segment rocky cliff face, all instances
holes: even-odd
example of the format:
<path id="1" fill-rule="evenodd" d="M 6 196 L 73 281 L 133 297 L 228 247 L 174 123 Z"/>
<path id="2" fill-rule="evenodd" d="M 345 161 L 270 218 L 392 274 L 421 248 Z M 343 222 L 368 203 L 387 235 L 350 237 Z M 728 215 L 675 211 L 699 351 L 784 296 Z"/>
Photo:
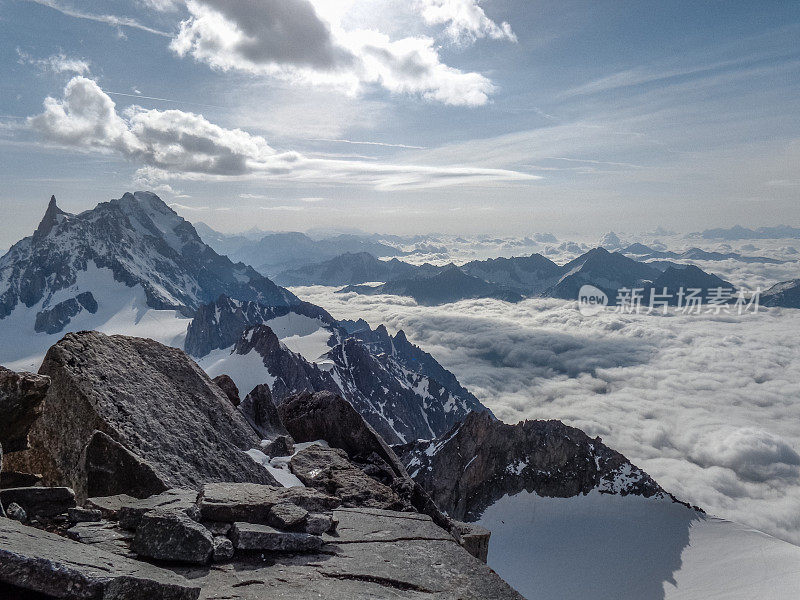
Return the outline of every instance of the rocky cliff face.
<path id="1" fill-rule="evenodd" d="M 250 481 L 260 483 L 275 483 L 271 476 L 243 452 L 257 446 L 259 439 L 222 391 L 202 370 L 181 351 L 146 339 L 83 332 L 68 335 L 49 350 L 39 372 L 51 379 L 42 415 L 34 424 L 29 437 L 32 449 L 9 457 L 11 469 L 44 474 L 45 484 L 71 486 L 82 499 L 96 483 L 91 476 L 112 478 L 103 485 L 112 493 L 135 493 L 135 481 L 127 478 L 132 472 L 151 473 L 162 488 L 180 486 L 196 487 L 208 481 Z M 104 475 L 102 460 L 108 460 L 108 472 Z M 102 440 L 94 439 L 97 432 L 104 436 Z"/>
<path id="2" fill-rule="evenodd" d="M 85 286 L 96 269 L 109 269 L 115 280 L 129 287 L 138 285 L 143 288 L 149 308 L 175 309 L 189 316 L 200 305 L 224 293 L 237 298 L 260 301 L 263 305 L 284 306 L 300 303 L 295 296 L 243 264 L 235 264 L 203 243 L 190 223 L 180 217 L 151 192 L 127 193 L 118 199 L 98 204 L 96 208 L 77 215 L 68 214 L 58 208 L 53 197 L 36 232 L 17 243 L 0 260 L 0 322 L 19 306 L 37 308 L 36 331 L 59 332 L 81 311 L 94 312 L 103 299 L 97 292 L 91 297 L 78 284 L 82 277 Z"/>
<path id="3" fill-rule="evenodd" d="M 244 395 L 257 383 L 269 383 L 273 398 L 278 405 L 288 396 L 304 391 L 329 391 L 343 396 L 385 438 L 393 443 L 416 439 L 429 439 L 443 433 L 473 410 L 482 411 L 488 410 L 429 354 L 410 343 L 402 331 L 391 337 L 383 325 L 373 330 L 365 323 L 355 331 L 339 323 L 319 308 L 311 305 L 279 310 L 221 297 L 215 302 L 200 308 L 190 325 L 185 348 L 198 353 L 214 349 L 215 354 L 202 357 L 200 362 L 214 376 L 223 373 L 230 374 Z M 317 349 L 305 356 L 290 350 L 270 327 L 281 328 L 285 337 L 302 334 L 309 338 L 327 339 L 327 344 L 314 344 Z M 260 378 L 256 377 L 252 359 L 264 366 Z M 234 337 L 238 335 L 230 345 L 230 350 L 218 351 Z"/>
<path id="4" fill-rule="evenodd" d="M 604 493 L 625 495 L 634 494 L 646 497 L 665 497 L 669 496 L 649 475 L 631 463 L 621 454 L 605 446 L 599 438 L 591 439 L 581 431 L 557 421 L 526 421 L 512 426 L 492 419 L 486 414 L 472 413 L 466 419 L 440 438 L 394 448 L 411 475 L 451 517 L 468 521 L 478 520 L 485 509 L 505 495 L 513 495 L 524 490 L 551 497 L 569 497 L 595 490 Z"/>

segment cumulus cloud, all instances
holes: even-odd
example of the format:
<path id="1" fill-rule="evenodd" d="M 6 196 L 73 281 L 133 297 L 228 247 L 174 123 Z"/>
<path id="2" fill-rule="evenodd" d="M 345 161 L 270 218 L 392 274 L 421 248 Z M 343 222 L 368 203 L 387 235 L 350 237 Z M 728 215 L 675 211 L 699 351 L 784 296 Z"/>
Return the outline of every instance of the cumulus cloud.
<path id="1" fill-rule="evenodd" d="M 458 43 L 473 43 L 479 38 L 505 39 L 516 42 L 516 36 L 507 22 L 503 22 L 499 25 L 488 17 L 479 5 L 479 0 L 417 0 L 416 5 L 426 23 L 430 25 L 446 24 L 445 33 L 454 41 Z"/>
<path id="2" fill-rule="evenodd" d="M 492 300 L 476 300 L 438 307 L 420 307 L 407 298 L 337 294 L 332 288 L 312 287 L 294 289 L 302 298 L 325 307 L 337 318 L 364 318 L 372 324 L 386 323 L 390 330 L 404 329 L 410 339 L 432 353 L 506 423 L 527 418 L 560 419 L 602 439 L 654 476 L 666 489 L 718 516 L 733 519 L 795 543 L 800 543 L 800 516 L 796 510 L 800 489 L 800 342 L 795 333 L 800 327 L 800 311 L 772 309 L 736 318 L 707 315 L 622 315 L 607 313 L 594 317 L 582 317 L 574 303 L 555 300 L 527 300 L 515 305 Z"/>
<path id="3" fill-rule="evenodd" d="M 28 119 L 29 125 L 48 141 L 77 148 L 115 153 L 142 165 L 137 174 L 140 180 L 154 182 L 176 179 L 276 178 L 371 185 L 379 189 L 417 188 L 510 181 L 530 181 L 537 177 L 514 171 L 460 166 L 438 167 L 386 164 L 377 162 L 308 157 L 291 150 L 279 151 L 270 146 L 266 139 L 239 129 L 227 129 L 210 122 L 201 115 L 177 110 L 152 110 L 134 105 L 119 113 L 113 100 L 92 79 L 76 76 L 66 85 L 62 99 L 47 97 L 44 102 L 44 112 Z"/>
<path id="4" fill-rule="evenodd" d="M 217 69 L 269 75 L 297 83 L 335 86 L 356 94 L 365 83 L 379 85 L 392 93 L 416 95 L 447 104 L 472 106 L 485 104 L 495 88 L 489 79 L 479 73 L 465 72 L 442 63 L 433 39 L 424 35 L 393 40 L 387 35 L 374 29 L 347 29 L 323 19 L 309 0 L 266 0 L 257 3 L 246 0 L 187 0 L 190 17 L 181 23 L 179 32 L 169 46 L 180 56 L 190 56 Z"/>

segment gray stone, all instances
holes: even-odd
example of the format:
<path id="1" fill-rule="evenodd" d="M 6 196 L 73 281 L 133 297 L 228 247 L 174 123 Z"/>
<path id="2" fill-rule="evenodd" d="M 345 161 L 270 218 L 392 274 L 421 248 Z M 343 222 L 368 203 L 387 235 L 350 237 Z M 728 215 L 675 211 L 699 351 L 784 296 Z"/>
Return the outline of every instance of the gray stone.
<path id="1" fill-rule="evenodd" d="M 279 529 L 288 530 L 295 530 L 300 528 L 304 528 L 305 523 L 309 515 L 308 511 L 294 504 L 288 503 L 275 504 L 270 510 L 268 517 L 269 524 Z"/>
<path id="2" fill-rule="evenodd" d="M 491 531 L 474 523 L 466 523 L 457 521 L 453 521 L 454 525 L 453 531 L 462 547 L 473 556 L 485 563 L 487 562 Z"/>
<path id="3" fill-rule="evenodd" d="M 120 529 L 116 523 L 111 521 L 102 521 L 98 522 L 84 522 L 76 524 L 65 532 L 70 539 L 86 544 L 91 544 L 110 552 L 135 559 L 136 555 L 130 547 L 134 537 L 134 533 Z"/>
<path id="4" fill-rule="evenodd" d="M 39 372 L 51 379 L 41 417 L 34 423 L 29 436 L 31 449 L 15 454 L 9 468 L 42 474 L 47 485 L 70 485 L 81 500 L 89 496 L 82 457 L 94 431 L 102 431 L 151 468 L 165 487 L 199 487 L 211 481 L 243 481 L 273 485 L 277 483 L 268 472 L 243 452 L 258 446 L 259 438 L 218 386 L 182 351 L 147 339 L 122 336 L 109 336 L 96 332 L 69 333 L 48 351 Z"/>
<path id="5" fill-rule="evenodd" d="M 367 457 L 373 452 L 389 465 L 396 476 L 407 476 L 406 470 L 401 462 L 381 437 L 346 400 L 330 392 L 318 392 L 313 394 L 306 392 L 287 398 L 278 408 L 282 422 L 296 442 L 309 442 L 322 439 L 326 441 L 330 446 L 344 450 L 351 458 Z"/>
<path id="6" fill-rule="evenodd" d="M 225 374 L 218 375 L 211 380 L 218 385 L 235 407 L 238 407 L 241 403 L 239 390 L 231 377 Z"/>
<path id="7" fill-rule="evenodd" d="M 234 549 L 232 541 L 229 538 L 220 536 L 215 536 L 213 540 L 213 555 L 212 560 L 216 563 L 228 561 L 234 558 Z"/>
<path id="8" fill-rule="evenodd" d="M 14 502 L 12 502 L 7 506 L 6 511 L 7 517 L 16 521 L 23 523 L 27 522 L 28 516 L 25 510 L 18 504 Z"/>
<path id="9" fill-rule="evenodd" d="M 305 525 L 305 532 L 314 535 L 321 535 L 324 533 L 331 533 L 335 531 L 338 521 L 334 519 L 332 515 L 313 513 L 308 515 Z"/>
<path id="10" fill-rule="evenodd" d="M 214 541 L 210 532 L 181 512 L 159 509 L 148 512 L 141 517 L 133 543 L 133 549 L 141 556 L 163 561 L 202 564 L 208 563 L 214 550 Z"/>
<path id="11" fill-rule="evenodd" d="M 294 452 L 294 444 L 292 438 L 287 435 L 278 435 L 275 439 L 262 441 L 261 450 L 267 455 L 272 458 L 282 456 L 291 456 Z"/>
<path id="12" fill-rule="evenodd" d="M 340 506 L 341 502 L 338 498 L 328 495 L 311 488 L 299 487 L 286 488 L 245 483 L 213 483 L 204 485 L 199 501 L 201 520 L 232 522 L 236 521 L 269 524 L 269 511 L 275 505 L 281 503 L 292 503 L 310 512 L 324 512 Z"/>
<path id="13" fill-rule="evenodd" d="M 197 600 L 201 591 L 198 585 L 189 583 L 181 576 L 146 563 L 119 556 L 92 545 L 84 544 L 47 532 L 28 527 L 11 520 L 0 518 L 0 582 L 53 597 L 80 600 L 140 600 L 144 598 L 163 600 Z"/>
<path id="14" fill-rule="evenodd" d="M 168 488 L 151 465 L 104 433 L 96 430 L 92 435 L 83 454 L 82 461 L 84 465 L 86 480 L 86 495 L 91 496 L 110 496 L 123 493 L 136 497 L 147 497 L 163 491 Z"/>
<path id="15" fill-rule="evenodd" d="M 91 509 L 76 507 L 70 508 L 67 510 L 69 521 L 74 524 L 92 522 L 98 522 L 102 520 L 102 512 L 98 509 Z"/>
<path id="16" fill-rule="evenodd" d="M 0 501 L 5 507 L 13 502 L 19 504 L 26 512 L 29 518 L 51 518 L 66 513 L 68 509 L 76 506 L 75 496 L 73 491 L 69 488 L 63 487 L 27 487 L 25 488 L 15 488 L 0 490 Z"/>
<path id="17" fill-rule="evenodd" d="M 207 529 L 215 536 L 227 536 L 231 528 L 232 524 L 228 522 L 212 521 L 202 521 L 201 524 Z"/>
<path id="18" fill-rule="evenodd" d="M 189 489 L 172 489 L 145 499 L 135 499 L 121 500 L 118 515 L 120 525 L 123 529 L 134 530 L 138 527 L 143 515 L 153 510 L 169 511 L 182 513 L 194 520 L 199 520 L 199 510 L 196 503 L 198 495 L 197 491 Z"/>
<path id="19" fill-rule="evenodd" d="M 91 508 L 100 510 L 104 518 L 116 521 L 119 519 L 119 512 L 122 506 L 139 499 L 123 494 L 119 494 L 111 496 L 88 498 L 85 504 Z"/>
<path id="20" fill-rule="evenodd" d="M 274 404 L 270 388 L 267 384 L 260 384 L 250 391 L 238 408 L 244 417 L 262 439 L 272 439 L 281 435 L 288 435 L 279 415 L 278 410 Z"/>
<path id="21" fill-rule="evenodd" d="M 0 474 L 0 489 L 4 489 L 22 487 L 34 487 L 41 483 L 42 476 L 38 474 L 24 473 L 13 471 L 2 471 Z M 2 449 L 0 449 L 0 458 L 2 458 Z"/>
<path id="22" fill-rule="evenodd" d="M 25 450 L 28 446 L 28 434 L 32 425 L 42 414 L 43 404 L 50 382 L 48 377 L 26 373 L 17 373 L 0 366 L 0 443 L 3 447 L 4 452 L 9 453 Z"/>
<path id="23" fill-rule="evenodd" d="M 234 546 L 239 551 L 301 552 L 312 552 L 318 550 L 322 545 L 322 538 L 305 533 L 287 532 L 279 531 L 271 527 L 264 525 L 237 522 L 233 524 L 230 536 Z"/>
<path id="24" fill-rule="evenodd" d="M 291 470 L 303 484 L 340 498 L 344 506 L 360 506 L 398 510 L 411 509 L 410 505 L 404 502 L 392 489 L 373 479 L 349 461 L 347 455 L 343 450 L 312 445 L 294 455 L 290 462 Z"/>
<path id="25" fill-rule="evenodd" d="M 371 542 L 393 543 L 402 540 L 423 540 L 456 542 L 452 535 L 435 524 L 429 516 L 416 513 L 402 513 L 373 509 L 344 508 L 333 511 L 338 523 L 336 532 L 332 534 L 324 534 L 323 539 L 327 542 L 341 544 Z"/>

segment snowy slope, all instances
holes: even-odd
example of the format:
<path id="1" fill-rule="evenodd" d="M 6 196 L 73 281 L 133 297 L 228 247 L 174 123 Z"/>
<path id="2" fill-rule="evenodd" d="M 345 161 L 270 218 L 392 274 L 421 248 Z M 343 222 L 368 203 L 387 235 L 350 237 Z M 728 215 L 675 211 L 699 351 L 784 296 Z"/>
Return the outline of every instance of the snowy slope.
<path id="1" fill-rule="evenodd" d="M 159 310 L 148 307 L 144 289 L 139 285 L 130 287 L 116 280 L 111 269 L 98 267 L 91 260 L 84 271 L 77 272 L 75 283 L 54 293 L 54 301 L 91 290 L 99 306 L 94 314 L 84 311 L 75 316 L 63 330 L 55 334 L 35 333 L 34 328 L 37 313 L 43 309 L 46 298 L 31 307 L 19 307 L 4 319 L 0 319 L 0 364 L 14 370 L 37 371 L 42 360 L 48 349 L 70 331 L 95 330 L 110 334 L 122 334 L 150 338 L 171 346 L 182 347 L 188 324 L 191 320 L 175 310 Z"/>
<path id="2" fill-rule="evenodd" d="M 670 500 L 592 493 L 568 498 L 546 498 L 524 491 L 512 496 L 506 495 L 486 510 L 478 523 L 492 530 L 488 562 L 500 575 L 526 597 L 553 600 L 733 600 L 795 600 L 800 592 L 800 548 L 738 524 L 699 513 Z"/>

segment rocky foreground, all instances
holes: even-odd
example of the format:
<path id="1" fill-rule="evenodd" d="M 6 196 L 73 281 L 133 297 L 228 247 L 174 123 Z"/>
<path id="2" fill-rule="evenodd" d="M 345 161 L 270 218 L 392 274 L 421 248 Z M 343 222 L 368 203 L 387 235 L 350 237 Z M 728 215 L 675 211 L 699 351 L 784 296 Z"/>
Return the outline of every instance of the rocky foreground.
<path id="1" fill-rule="evenodd" d="M 0 371 L 0 442 L 5 448 L 0 494 L 5 516 L 0 516 L 0 598 L 170 599 L 350 598 L 521 598 L 484 563 L 490 532 L 452 519 L 440 511 L 422 487 L 411 478 L 393 451 L 347 402 L 330 393 L 300 394 L 274 406 L 268 387 L 260 385 L 240 403 L 237 390 L 222 378 L 219 386 L 181 352 L 148 340 L 86 332 L 69 334 L 49 351 L 39 375 Z"/>

